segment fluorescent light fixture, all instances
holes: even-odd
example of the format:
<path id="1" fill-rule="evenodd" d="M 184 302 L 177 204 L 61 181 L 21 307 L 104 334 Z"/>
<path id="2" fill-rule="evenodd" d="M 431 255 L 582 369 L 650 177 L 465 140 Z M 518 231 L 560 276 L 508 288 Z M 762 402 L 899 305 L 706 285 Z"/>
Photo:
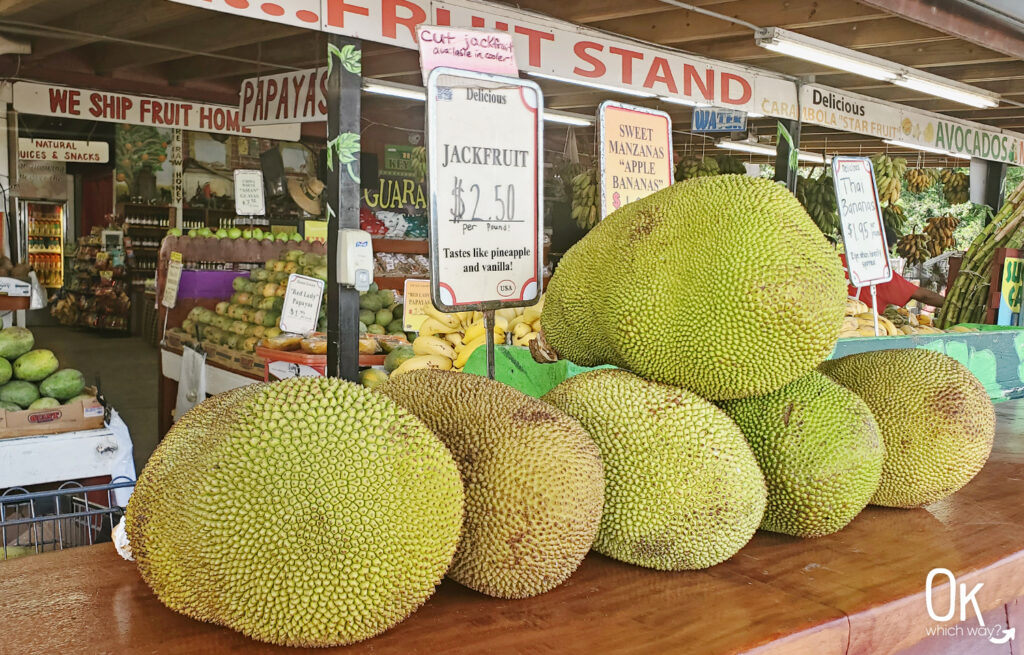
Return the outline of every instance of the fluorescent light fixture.
<path id="1" fill-rule="evenodd" d="M 965 155 L 927 146 L 919 145 L 897 140 L 883 140 L 883 143 L 899 147 L 933 153 L 945 156 L 968 160 L 971 160 L 970 156 Z"/>
<path id="2" fill-rule="evenodd" d="M 703 101 L 696 101 L 681 97 L 667 96 L 658 96 L 658 99 L 667 102 L 680 105 L 694 107 L 703 107 L 710 106 L 710 103 Z"/>
<path id="3" fill-rule="evenodd" d="M 720 140 L 715 145 L 719 148 L 769 156 L 773 157 L 777 155 L 776 147 L 743 141 Z M 825 158 L 819 154 L 800 151 L 798 153 L 798 160 L 810 163 L 816 163 L 821 164 L 825 163 Z"/>
<path id="4" fill-rule="evenodd" d="M 899 73 L 896 65 L 883 59 L 861 54 L 856 51 L 776 27 L 760 28 L 755 34 L 755 43 L 766 49 L 840 70 L 878 80 L 890 81 L 896 79 Z"/>
<path id="5" fill-rule="evenodd" d="M 532 76 L 552 80 L 564 83 L 585 86 L 615 93 L 640 97 L 656 97 L 656 94 L 647 92 L 624 88 L 576 79 L 565 78 L 553 75 L 534 72 L 528 72 Z"/>
<path id="6" fill-rule="evenodd" d="M 548 110 L 546 109 L 543 114 L 543 119 L 548 122 L 563 124 L 574 126 L 589 126 L 594 123 L 594 119 L 583 115 L 570 113 L 557 110 Z"/>
<path id="7" fill-rule="evenodd" d="M 976 87 L 970 87 L 951 82 L 944 82 L 937 76 L 931 76 L 925 77 L 919 74 L 907 73 L 893 81 L 894 84 L 924 93 L 979 108 L 989 108 L 998 106 L 998 95 L 984 93 L 980 90 L 975 91 Z"/>
<path id="8" fill-rule="evenodd" d="M 362 87 L 365 92 L 370 93 L 420 101 L 426 101 L 426 91 L 423 87 L 377 80 L 368 78 L 363 81 Z M 576 126 L 588 126 L 593 124 L 594 119 L 584 115 L 555 110 L 545 110 L 543 117 L 545 121 Z"/>
<path id="9" fill-rule="evenodd" d="M 764 117 L 764 114 L 753 112 L 749 112 L 746 114 L 747 118 L 760 118 Z"/>
<path id="10" fill-rule="evenodd" d="M 392 82 L 387 82 L 378 80 L 364 79 L 362 87 L 365 92 L 370 93 L 420 101 L 425 101 L 426 97 L 426 93 L 424 88 L 410 85 Z"/>

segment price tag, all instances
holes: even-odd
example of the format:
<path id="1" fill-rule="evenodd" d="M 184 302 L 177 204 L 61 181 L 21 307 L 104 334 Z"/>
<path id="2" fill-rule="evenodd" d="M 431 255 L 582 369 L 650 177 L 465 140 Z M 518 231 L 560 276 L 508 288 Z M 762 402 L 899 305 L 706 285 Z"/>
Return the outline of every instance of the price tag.
<path id="1" fill-rule="evenodd" d="M 601 148 L 600 167 L 600 204 L 601 218 L 620 207 L 671 185 L 674 179 L 670 116 L 664 112 L 612 101 L 605 101 L 599 106 L 598 117 Z"/>
<path id="2" fill-rule="evenodd" d="M 320 308 L 322 303 L 325 285 L 324 281 L 316 278 L 295 274 L 289 275 L 280 320 L 280 329 L 284 332 L 306 334 L 315 331 L 318 322 Z"/>
<path id="3" fill-rule="evenodd" d="M 890 281 L 893 274 L 889 259 L 887 242 L 884 230 L 873 169 L 870 159 L 862 157 L 837 157 L 832 160 L 833 177 L 845 251 L 851 285 L 858 288 Z"/>
<path id="4" fill-rule="evenodd" d="M 415 279 L 405 279 L 403 294 L 404 299 L 403 320 L 403 330 L 418 332 L 420 327 L 427 316 L 424 311 L 425 307 L 431 304 L 431 289 L 429 280 Z"/>
<path id="5" fill-rule="evenodd" d="M 234 197 L 236 214 L 244 216 L 261 216 L 265 214 L 265 205 L 263 175 L 261 170 L 253 169 L 234 169 Z"/>
<path id="6" fill-rule="evenodd" d="M 532 306 L 539 297 L 542 268 L 541 194 L 543 98 L 539 87 L 531 81 L 439 67 L 430 73 L 427 91 L 427 123 L 429 131 L 430 237 L 431 289 L 433 304 L 442 311 L 486 310 L 506 306 Z"/>
<path id="7" fill-rule="evenodd" d="M 162 305 L 167 308 L 175 308 L 183 267 L 183 258 L 181 252 L 171 251 L 170 257 L 162 301 Z"/>

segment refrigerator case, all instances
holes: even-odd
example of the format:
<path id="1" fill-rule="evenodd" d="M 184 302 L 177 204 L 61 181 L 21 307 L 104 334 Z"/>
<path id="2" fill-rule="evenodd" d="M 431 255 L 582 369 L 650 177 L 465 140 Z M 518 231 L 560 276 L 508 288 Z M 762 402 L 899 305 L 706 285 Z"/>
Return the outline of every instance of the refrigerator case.
<path id="1" fill-rule="evenodd" d="M 18 224 L 21 237 L 21 252 L 27 255 L 27 260 L 36 274 L 41 284 L 48 289 L 56 289 L 63 286 L 64 278 L 64 263 L 63 248 L 66 229 L 66 203 L 62 202 L 31 200 L 19 200 L 19 215 Z"/>

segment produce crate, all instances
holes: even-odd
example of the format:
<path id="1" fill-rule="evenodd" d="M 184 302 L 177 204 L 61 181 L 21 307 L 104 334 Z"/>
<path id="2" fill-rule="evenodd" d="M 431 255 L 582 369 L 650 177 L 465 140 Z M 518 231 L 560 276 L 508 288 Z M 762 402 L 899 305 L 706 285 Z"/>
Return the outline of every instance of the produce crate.
<path id="1" fill-rule="evenodd" d="M 93 387 L 87 387 L 84 392 L 93 394 L 93 398 L 62 405 L 56 408 L 14 411 L 0 410 L 0 439 L 39 435 L 40 434 L 55 434 L 104 427 L 105 408 L 95 397 L 97 390 Z"/>

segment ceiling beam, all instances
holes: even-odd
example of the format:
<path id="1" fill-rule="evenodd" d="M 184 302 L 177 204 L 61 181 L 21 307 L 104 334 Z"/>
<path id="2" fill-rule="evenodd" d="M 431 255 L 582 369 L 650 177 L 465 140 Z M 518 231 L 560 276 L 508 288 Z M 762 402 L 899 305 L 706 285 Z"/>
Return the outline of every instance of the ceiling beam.
<path id="1" fill-rule="evenodd" d="M 43 4 L 46 0 L 0 0 L 0 17 L 10 17 L 25 12 Z"/>
<path id="2" fill-rule="evenodd" d="M 589 24 L 601 21 L 663 12 L 668 9 L 667 5 L 657 0 L 633 0 L 629 2 L 618 0 L 562 0 L 556 3 L 549 0 L 499 0 L 504 3 L 579 24 Z M 713 7 L 731 2 L 734 0 L 687 0 L 688 4 L 703 7 Z"/>
<path id="3" fill-rule="evenodd" d="M 251 63 L 212 58 L 202 55 L 188 57 L 163 64 L 163 72 L 169 82 L 177 84 L 189 81 L 213 79 L 262 73 L 271 74 L 285 71 L 289 67 L 315 67 L 319 59 L 325 59 L 325 51 L 321 51 L 316 39 L 299 36 L 289 36 L 284 38 L 264 42 L 258 45 L 251 44 L 222 51 L 218 54 L 228 55 L 244 59 L 249 59 Z"/>

